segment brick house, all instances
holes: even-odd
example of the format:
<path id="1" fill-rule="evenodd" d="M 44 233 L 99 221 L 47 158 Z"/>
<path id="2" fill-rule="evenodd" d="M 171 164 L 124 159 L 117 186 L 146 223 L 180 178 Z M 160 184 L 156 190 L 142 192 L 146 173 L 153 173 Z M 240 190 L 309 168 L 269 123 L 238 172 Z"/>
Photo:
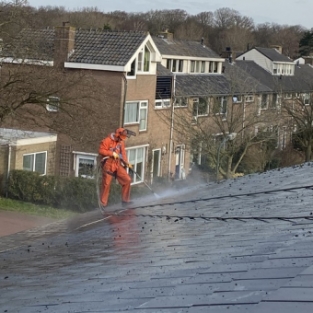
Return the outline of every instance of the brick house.
<path id="1" fill-rule="evenodd" d="M 12 129 L 0 128 L 0 167 L 1 193 L 5 192 L 6 177 L 10 174 L 11 169 L 35 171 L 42 175 L 54 175 L 55 169 L 56 147 L 57 135 L 52 133 L 37 132 Z"/>
<path id="2" fill-rule="evenodd" d="M 313 88 L 312 82 L 313 76 L 313 69 L 308 65 L 298 66 L 291 60 L 275 48 L 254 48 L 235 57 L 229 48 L 223 55 L 227 58 L 222 58 L 200 41 L 175 40 L 172 34 L 165 32 L 153 38 L 162 56 L 161 65 L 173 74 L 174 85 L 172 94 L 173 102 L 172 113 L 167 116 L 174 116 L 172 121 L 173 129 L 173 141 L 178 148 L 175 152 L 176 177 L 180 177 L 181 151 L 178 147 L 182 147 L 185 160 L 195 161 L 192 155 L 196 148 L 197 162 L 201 164 L 201 142 L 199 138 L 198 147 L 189 146 L 193 139 L 187 136 L 194 128 L 198 128 L 198 137 L 200 128 L 217 137 L 226 135 L 230 132 L 240 132 L 241 136 L 248 131 L 252 134 L 257 135 L 258 131 L 266 129 L 275 132 L 277 137 L 277 149 L 284 149 L 291 140 L 292 133 L 294 129 L 293 120 L 288 114 L 282 114 L 281 104 L 296 103 L 295 98 L 302 100 L 298 104 L 309 104 Z M 242 121 L 236 126 L 232 121 L 235 113 Z M 250 125 L 247 124 L 250 118 Z"/>
<path id="3" fill-rule="evenodd" d="M 170 129 L 166 123 L 162 121 L 156 113 L 158 105 L 155 98 L 161 93 L 170 95 L 172 85 L 172 79 L 169 73 L 158 75 L 158 64 L 161 60 L 161 56 L 157 47 L 149 34 L 144 32 L 113 32 L 76 30 L 68 25 L 54 29 L 47 29 L 40 31 L 25 30 L 20 34 L 17 49 L 4 49 L 2 56 L 4 67 L 13 67 L 20 63 L 27 64 L 29 68 L 38 68 L 42 67 L 59 69 L 68 76 L 87 73 L 88 79 L 92 78 L 95 88 L 90 99 L 77 99 L 82 107 L 92 107 L 97 117 L 92 119 L 87 113 L 81 120 L 61 122 L 63 100 L 71 93 L 79 93 L 79 88 L 61 94 L 57 92 L 49 95 L 39 110 L 45 111 L 47 121 L 55 120 L 55 124 L 32 124 L 26 119 L 8 118 L 6 122 L 7 126 L 21 129 L 56 130 L 58 135 L 55 173 L 64 176 L 91 176 L 96 166 L 98 145 L 103 138 L 118 127 L 122 126 L 136 132 L 137 136 L 127 139 L 127 152 L 129 160 L 141 178 L 134 176 L 133 183 L 140 183 L 144 177 L 150 181 L 157 176 L 166 176 L 170 173 L 169 161 L 170 147 L 169 143 Z M 103 95 L 104 99 L 92 99 L 93 95 Z M 71 123 L 66 132 L 63 127 Z M 73 114 L 78 109 L 73 105 Z M 31 44 L 31 49 L 24 48 Z"/>

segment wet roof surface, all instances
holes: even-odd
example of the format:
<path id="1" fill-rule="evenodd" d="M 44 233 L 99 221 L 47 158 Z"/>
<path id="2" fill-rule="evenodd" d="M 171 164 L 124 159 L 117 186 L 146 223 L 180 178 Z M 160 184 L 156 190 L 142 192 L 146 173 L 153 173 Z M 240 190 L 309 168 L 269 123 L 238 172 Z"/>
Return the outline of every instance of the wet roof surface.
<path id="1" fill-rule="evenodd" d="M 312 182 L 313 162 L 302 165 L 243 177 L 222 182 L 198 185 L 157 200 L 147 199 L 139 202 L 137 208 L 122 210 L 113 207 L 104 219 L 97 210 L 67 222 L 59 222 L 40 228 L 1 238 L 0 247 L 0 307 L 2 312 L 120 312 L 159 312 L 163 313 L 238 312 L 265 312 L 313 312 L 313 250 L 312 246 L 313 216 L 312 202 L 313 198 Z"/>

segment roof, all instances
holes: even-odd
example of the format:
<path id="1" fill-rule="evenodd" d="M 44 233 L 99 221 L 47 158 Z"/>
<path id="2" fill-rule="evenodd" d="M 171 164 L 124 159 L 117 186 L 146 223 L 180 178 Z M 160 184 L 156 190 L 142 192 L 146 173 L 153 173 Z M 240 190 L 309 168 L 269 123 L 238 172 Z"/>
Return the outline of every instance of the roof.
<path id="1" fill-rule="evenodd" d="M 176 39 L 170 40 L 157 36 L 153 36 L 152 38 L 161 54 L 164 55 L 180 56 L 191 57 L 212 58 L 216 58 L 220 59 L 221 57 L 211 49 L 204 45 L 202 45 L 200 41 L 196 41 L 178 40 Z"/>
<path id="2" fill-rule="evenodd" d="M 147 32 L 137 31 L 122 32 L 116 31 L 82 30 L 75 30 L 75 44 L 74 51 L 69 58 L 68 62 L 107 65 L 114 65 L 123 66 L 127 64 L 136 51 L 147 37 Z M 50 29 L 38 30 L 24 29 L 17 37 L 13 44 L 3 50 L 2 56 L 7 57 L 24 58 L 48 61 L 52 61 L 54 57 L 54 51 L 55 29 Z"/>
<path id="3" fill-rule="evenodd" d="M 214 74 L 193 75 L 191 74 L 181 74 L 176 76 L 176 84 L 175 93 L 177 97 L 199 96 L 220 95 L 225 95 L 229 94 L 230 90 L 230 84 L 224 75 Z"/>
<path id="4" fill-rule="evenodd" d="M 275 61 L 280 62 L 286 62 L 293 63 L 293 61 L 291 59 L 284 55 L 278 52 L 276 49 L 272 48 L 255 47 L 254 49 L 255 49 L 264 55 L 271 60 L 275 62 Z"/>
<path id="5" fill-rule="evenodd" d="M 57 140 L 57 135 L 53 133 L 45 132 L 30 131 L 15 129 L 4 128 L 0 128 L 0 144 L 6 144 L 10 143 L 14 145 L 18 144 L 35 143 L 39 143 L 55 141 Z"/>
<path id="6" fill-rule="evenodd" d="M 96 210 L 70 220 L 57 222 L 43 227 L 0 238 L 1 309 L 5 312 L 30 312 L 48 310 L 55 312 L 81 311 L 106 312 L 161 312 L 176 313 L 180 312 L 197 313 L 203 312 L 222 313 L 313 312 L 313 259 L 312 246 L 313 232 L 312 209 L 312 185 L 313 163 L 306 163 L 298 166 L 280 169 L 215 183 L 201 183 L 191 182 L 188 188 L 174 191 L 169 189 L 160 199 L 151 198 L 137 200 L 133 208 L 122 210 L 118 207 L 112 207 L 105 218 Z"/>
<path id="7" fill-rule="evenodd" d="M 253 77 L 257 80 L 263 85 L 267 86 L 272 92 L 300 92 L 311 91 L 313 88 L 312 82 L 313 80 L 313 68 L 309 65 L 301 65 L 295 67 L 295 74 L 292 76 L 277 76 L 273 75 L 264 69 L 253 61 L 236 61 L 236 65 L 246 72 L 248 75 Z"/>
<path id="8" fill-rule="evenodd" d="M 157 76 L 173 76 L 173 74 L 170 70 L 165 67 L 160 63 L 157 63 Z"/>

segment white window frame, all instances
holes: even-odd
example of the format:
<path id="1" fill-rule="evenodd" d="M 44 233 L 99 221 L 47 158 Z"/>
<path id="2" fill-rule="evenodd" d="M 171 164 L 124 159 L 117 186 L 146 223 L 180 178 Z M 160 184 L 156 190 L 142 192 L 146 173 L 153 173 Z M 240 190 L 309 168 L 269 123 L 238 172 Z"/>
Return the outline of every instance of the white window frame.
<path id="1" fill-rule="evenodd" d="M 145 173 L 146 165 L 146 154 L 147 146 L 149 145 L 145 145 L 141 146 L 137 146 L 128 148 L 126 148 L 126 152 L 128 161 L 132 164 L 134 172 L 135 172 L 139 174 L 139 176 L 133 173 L 132 176 L 132 185 L 134 184 L 138 184 L 144 182 Z M 139 149 L 143 149 L 142 152 L 143 153 L 142 158 L 142 172 L 140 173 L 137 172 L 140 170 L 137 167 L 138 161 L 137 163 L 137 158 L 139 150 Z M 131 151 L 132 151 L 135 150 L 135 162 L 130 157 Z M 132 172 L 133 171 L 130 171 L 130 175 Z"/>
<path id="2" fill-rule="evenodd" d="M 188 107 L 188 98 L 186 97 L 180 97 L 182 98 L 177 98 L 174 105 L 175 108 L 184 108 Z M 184 105 L 182 105 L 183 99 L 184 101 Z"/>
<path id="3" fill-rule="evenodd" d="M 60 103 L 60 98 L 56 96 L 49 96 L 47 100 L 46 106 L 46 110 L 49 112 L 57 112 L 59 111 Z"/>
<path id="4" fill-rule="evenodd" d="M 73 151 L 74 157 L 74 163 L 73 161 L 75 177 L 77 177 L 90 178 L 90 179 L 94 178 L 94 175 L 84 175 L 86 174 L 79 175 L 79 169 L 80 159 L 83 159 L 93 161 L 94 164 L 93 165 L 94 169 L 96 169 L 97 163 L 97 154 L 88 153 L 80 152 Z"/>
<path id="5" fill-rule="evenodd" d="M 227 114 L 227 107 L 228 101 L 227 96 L 220 96 L 215 99 L 212 101 L 217 101 L 218 99 L 219 103 L 217 103 L 219 106 L 219 110 L 218 112 L 214 112 L 214 115 L 222 115 L 224 119 L 225 118 Z M 226 102 L 226 108 L 224 108 L 225 101 L 224 103 L 225 100 Z"/>
<path id="6" fill-rule="evenodd" d="M 292 99 L 292 93 L 285 93 L 284 95 L 284 99 Z"/>
<path id="7" fill-rule="evenodd" d="M 303 104 L 306 106 L 310 105 L 310 94 L 308 93 L 303 93 L 302 96 L 303 100 Z"/>
<path id="8" fill-rule="evenodd" d="M 148 101 L 146 100 L 142 100 L 144 101 L 129 101 L 125 103 L 124 121 L 124 125 L 139 124 L 139 131 L 144 131 L 147 129 L 147 125 L 148 117 L 147 118 L 148 112 Z M 129 121 L 125 121 L 127 116 L 126 113 L 129 104 L 135 104 L 136 106 L 136 116 L 135 120 Z M 142 128 L 141 127 L 141 121 L 144 120 L 146 121 L 146 127 Z M 145 111 L 145 118 L 143 119 L 142 112 Z"/>
<path id="9" fill-rule="evenodd" d="M 151 55 L 152 55 L 151 51 L 147 45 L 145 45 L 140 51 L 138 54 L 137 59 L 137 73 L 149 73 L 151 68 Z M 149 57 L 148 64 L 149 62 L 148 69 L 149 70 L 145 70 L 145 60 L 146 62 L 145 55 L 145 50 L 147 49 L 149 53 Z"/>
<path id="10" fill-rule="evenodd" d="M 162 109 L 171 107 L 171 100 L 169 99 L 156 99 L 155 102 L 155 109 Z"/>
<path id="11" fill-rule="evenodd" d="M 43 154 L 45 154 L 45 160 L 44 169 L 44 173 L 40 173 L 40 176 L 44 176 L 46 175 L 47 165 L 47 151 L 42 151 L 38 152 L 30 153 L 23 154 L 23 170 L 34 172 L 36 172 L 36 155 Z M 32 169 L 25 169 L 24 166 L 24 157 L 26 157 L 27 156 L 33 156 Z"/>
<path id="12" fill-rule="evenodd" d="M 200 98 L 194 98 L 192 99 L 193 103 L 193 107 L 196 103 L 197 105 L 197 111 L 195 115 L 193 112 L 193 118 L 194 116 L 197 120 L 198 117 L 206 116 L 208 115 L 209 107 L 208 100 L 206 100 L 206 112 L 203 114 L 199 114 L 199 108 Z M 194 110 L 194 107 L 193 108 Z"/>
<path id="13" fill-rule="evenodd" d="M 191 60 L 190 63 L 190 73 L 195 73 L 196 63 L 196 61 L 195 60 Z"/>
<path id="14" fill-rule="evenodd" d="M 260 110 L 267 110 L 268 108 L 269 99 L 268 94 L 261 94 L 259 99 L 260 103 L 259 101 Z M 263 100 L 263 96 L 266 96 L 266 100 L 264 104 Z"/>
<path id="15" fill-rule="evenodd" d="M 250 103 L 254 101 L 254 95 L 245 95 L 245 97 L 244 98 L 246 103 Z"/>

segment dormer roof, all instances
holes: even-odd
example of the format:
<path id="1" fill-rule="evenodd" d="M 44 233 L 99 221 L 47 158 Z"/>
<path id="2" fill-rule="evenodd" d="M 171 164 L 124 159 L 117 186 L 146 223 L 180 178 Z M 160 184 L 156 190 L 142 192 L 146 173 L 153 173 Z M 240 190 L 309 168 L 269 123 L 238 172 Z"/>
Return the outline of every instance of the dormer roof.
<path id="1" fill-rule="evenodd" d="M 278 50 L 271 48 L 256 47 L 253 49 L 255 49 L 272 61 L 275 62 L 282 62 L 293 63 L 293 61 L 291 59 L 284 55 L 278 52 Z"/>
<path id="2" fill-rule="evenodd" d="M 171 56 L 191 57 L 210 58 L 214 58 L 221 59 L 221 57 L 211 49 L 200 42 L 202 41 L 195 41 L 171 39 L 167 39 L 160 36 L 153 36 L 153 40 L 155 43 L 158 49 L 162 55 Z"/>
<path id="3" fill-rule="evenodd" d="M 125 67 L 133 57 L 140 47 L 146 43 L 148 38 L 152 42 L 151 36 L 147 32 L 139 31 L 123 31 L 83 30 L 75 30 L 74 49 L 68 55 L 67 64 L 72 63 L 87 64 L 96 65 Z M 2 58 L 10 59 L 37 60 L 53 62 L 56 48 L 55 44 L 56 36 L 55 29 L 46 29 L 40 30 L 24 29 L 17 37 L 13 44 L 5 47 L 2 52 Z M 150 44 L 156 48 L 154 43 Z"/>

